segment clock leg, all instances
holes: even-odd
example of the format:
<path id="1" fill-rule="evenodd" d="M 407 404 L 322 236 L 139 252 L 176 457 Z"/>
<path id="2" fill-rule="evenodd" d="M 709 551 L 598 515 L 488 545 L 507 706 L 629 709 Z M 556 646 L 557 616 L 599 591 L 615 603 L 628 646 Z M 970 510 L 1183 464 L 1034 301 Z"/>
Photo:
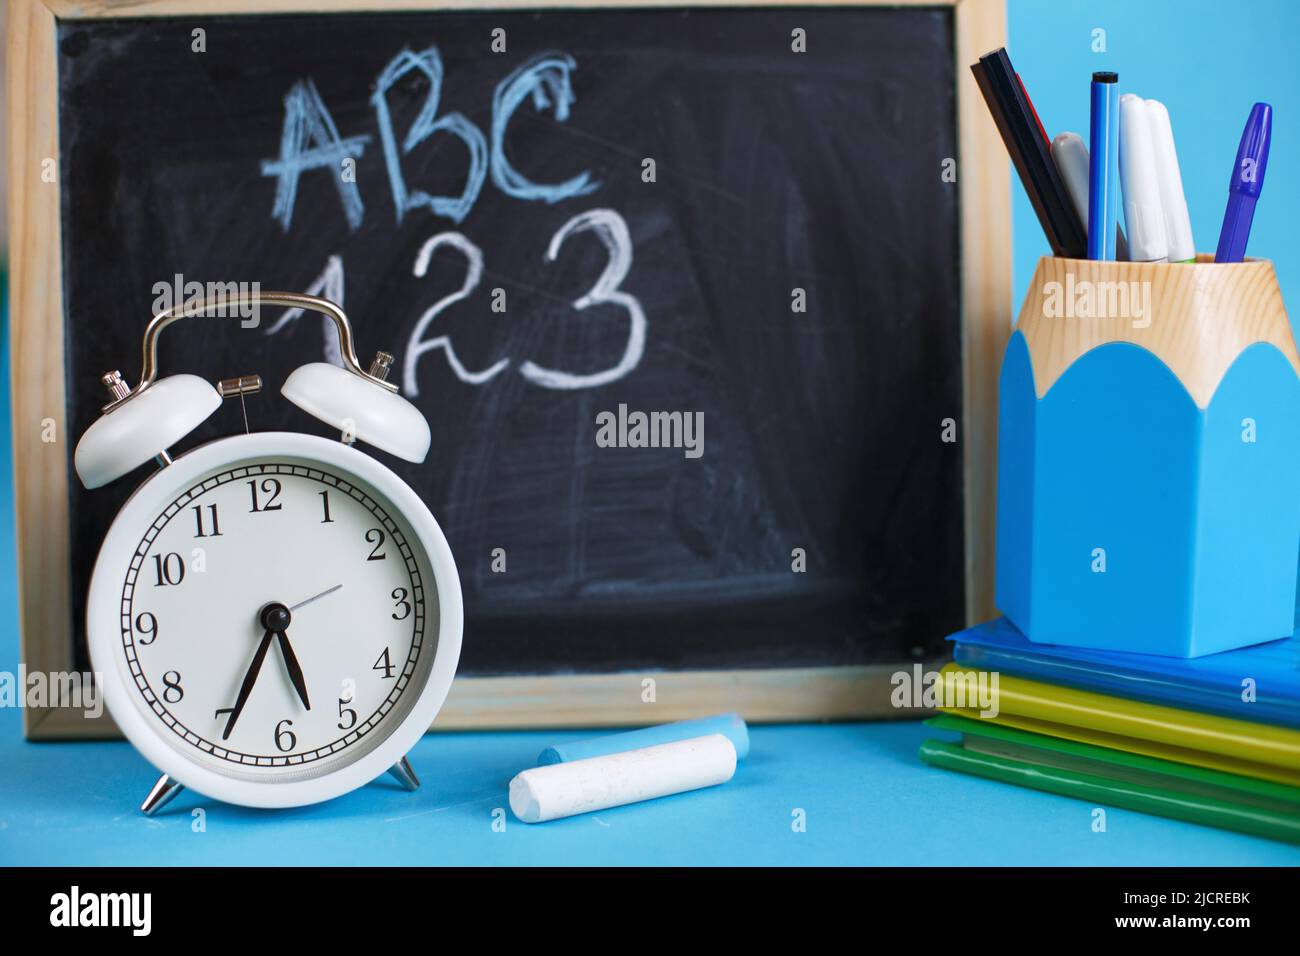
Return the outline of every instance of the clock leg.
<path id="1" fill-rule="evenodd" d="M 408 759 L 405 755 L 401 760 L 389 769 L 389 773 L 408 791 L 414 791 L 419 788 L 420 783 L 411 766 Z"/>
<path id="2" fill-rule="evenodd" d="M 184 786 L 163 773 L 158 779 L 140 808 L 142 813 L 148 816 L 153 816 L 166 805 L 183 790 Z"/>

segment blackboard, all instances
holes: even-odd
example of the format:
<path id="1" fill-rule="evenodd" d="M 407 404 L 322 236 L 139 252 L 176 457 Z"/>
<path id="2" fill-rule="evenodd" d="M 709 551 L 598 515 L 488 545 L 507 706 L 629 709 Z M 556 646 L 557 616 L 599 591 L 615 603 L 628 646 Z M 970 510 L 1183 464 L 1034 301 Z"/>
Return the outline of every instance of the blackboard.
<path id="1" fill-rule="evenodd" d="M 66 429 L 78 437 L 100 412 L 100 373 L 117 368 L 134 381 L 141 332 L 165 283 L 238 282 L 336 297 L 352 318 L 363 362 L 380 347 L 397 355 L 394 378 L 431 421 L 434 449 L 420 466 L 373 452 L 419 491 L 445 530 L 461 571 L 467 618 L 461 673 L 471 676 L 855 666 L 934 658 L 966 619 L 964 446 L 951 438 L 964 419 L 961 184 L 943 173 L 959 154 L 955 12 L 871 6 L 386 13 L 58 21 L 57 72 Z M 277 394 L 292 368 L 330 355 L 321 320 L 265 311 L 254 329 L 235 319 L 190 319 L 161 338 L 160 368 L 217 378 L 259 373 L 269 387 L 246 405 L 252 428 L 332 433 Z M 147 469 L 91 493 L 67 480 L 70 588 L 77 663 L 85 667 L 80 620 L 95 544 Z M 703 447 L 601 447 L 598 423 L 621 410 L 702 418 Z M 238 402 L 226 406 L 172 453 L 244 428 Z M 338 138 L 288 186 L 295 128 L 306 151 Z M 627 274 L 597 282 L 623 256 Z M 398 160 L 386 157 L 385 110 Z M 431 76 L 441 80 L 437 108 L 430 108 Z"/>

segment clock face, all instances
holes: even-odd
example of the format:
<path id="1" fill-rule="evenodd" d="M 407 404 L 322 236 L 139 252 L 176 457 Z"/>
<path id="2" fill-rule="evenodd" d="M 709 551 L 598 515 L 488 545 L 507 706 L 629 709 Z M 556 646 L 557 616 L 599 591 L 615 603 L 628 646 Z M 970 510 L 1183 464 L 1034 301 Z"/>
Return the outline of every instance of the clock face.
<path id="1" fill-rule="evenodd" d="M 271 454 L 215 466 L 160 498 L 137 520 L 135 547 L 118 580 L 120 615 L 117 628 L 125 690 L 157 734 L 195 761 L 231 776 L 300 778 L 322 774 L 373 749 L 405 717 L 427 683 L 438 640 L 438 603 L 426 552 L 404 516 L 378 490 L 352 472 L 324 462 Z"/>

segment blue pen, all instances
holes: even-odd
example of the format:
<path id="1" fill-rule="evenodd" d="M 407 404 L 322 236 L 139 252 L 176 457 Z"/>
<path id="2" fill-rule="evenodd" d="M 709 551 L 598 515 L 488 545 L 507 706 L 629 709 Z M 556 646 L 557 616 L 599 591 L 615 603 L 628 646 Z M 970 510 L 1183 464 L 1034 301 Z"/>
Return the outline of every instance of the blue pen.
<path id="1" fill-rule="evenodd" d="M 1088 258 L 1092 260 L 1114 260 L 1116 256 L 1116 239 L 1119 185 L 1118 162 L 1118 76 L 1115 72 L 1099 71 L 1092 74 L 1091 96 L 1089 171 Z"/>
<path id="2" fill-rule="evenodd" d="M 1230 183 L 1228 203 L 1215 257 L 1216 262 L 1241 262 L 1244 258 L 1256 203 L 1261 191 L 1267 163 L 1271 134 L 1271 105 L 1261 102 L 1254 105 L 1242 134 Z"/>

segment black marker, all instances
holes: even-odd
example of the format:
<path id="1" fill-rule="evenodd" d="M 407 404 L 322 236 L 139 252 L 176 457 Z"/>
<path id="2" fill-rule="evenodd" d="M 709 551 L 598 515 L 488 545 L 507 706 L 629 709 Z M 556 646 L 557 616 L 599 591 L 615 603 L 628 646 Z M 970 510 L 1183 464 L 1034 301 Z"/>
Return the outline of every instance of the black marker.
<path id="1" fill-rule="evenodd" d="M 1070 258 L 1085 258 L 1087 251 L 1086 231 L 1073 205 L 1051 156 L 1049 143 L 1045 140 L 1025 93 L 1003 47 L 983 56 L 971 68 L 974 75 L 1055 255 Z"/>

